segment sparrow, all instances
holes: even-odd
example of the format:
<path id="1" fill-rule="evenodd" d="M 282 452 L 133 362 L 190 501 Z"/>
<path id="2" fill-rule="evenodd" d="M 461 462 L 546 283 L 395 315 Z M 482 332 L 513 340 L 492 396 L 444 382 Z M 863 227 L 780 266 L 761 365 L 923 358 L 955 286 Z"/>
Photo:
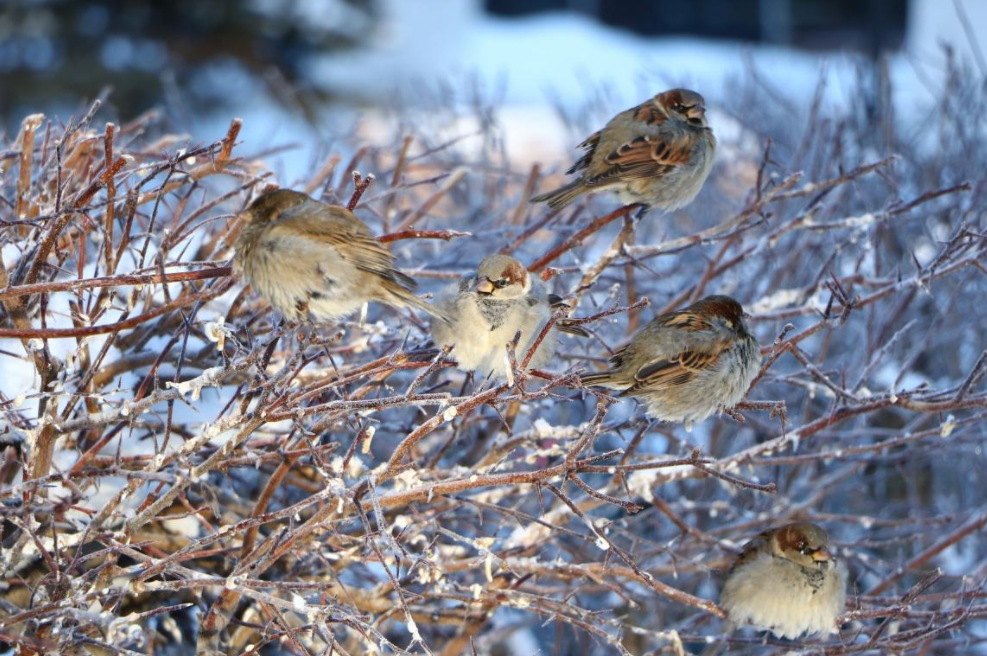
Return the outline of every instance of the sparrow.
<path id="1" fill-rule="evenodd" d="M 699 192 L 711 169 L 715 155 L 716 139 L 706 121 L 704 99 L 699 93 L 685 89 L 673 89 L 658 94 L 639 105 L 619 113 L 601 129 L 578 146 L 586 151 L 566 173 L 580 176 L 561 188 L 532 198 L 531 202 L 547 202 L 552 209 L 563 208 L 584 193 L 601 190 L 613 191 L 624 204 L 640 203 L 645 206 L 642 212 L 653 206 L 668 212 L 689 204 Z"/>
<path id="2" fill-rule="evenodd" d="M 371 300 L 399 308 L 413 307 L 444 320 L 434 308 L 410 292 L 416 285 L 415 280 L 394 268 L 394 256 L 376 240 L 369 227 L 346 208 L 327 204 L 296 191 L 281 188 L 262 194 L 251 203 L 245 212 L 246 222 L 235 244 L 234 272 L 246 277 L 252 287 L 290 320 L 337 321 L 351 314 Z"/>
<path id="3" fill-rule="evenodd" d="M 687 428 L 716 412 L 732 407 L 742 399 L 760 369 L 761 355 L 757 339 L 748 331 L 742 306 L 729 296 L 714 295 L 702 299 L 686 308 L 657 316 L 611 357 L 609 371 L 581 376 L 582 384 L 620 390 L 622 395 L 640 398 L 651 417 L 668 422 L 685 422 Z"/>
<path id="4" fill-rule="evenodd" d="M 836 560 L 827 548 L 828 535 L 821 527 L 808 523 L 794 523 L 766 531 L 746 544 L 730 570 L 720 596 L 720 604 L 727 613 L 729 621 L 735 625 L 749 624 L 760 630 L 768 630 L 780 637 L 794 639 L 804 634 L 829 634 L 838 631 L 837 620 L 845 606 L 847 572 L 844 564 Z"/>
<path id="5" fill-rule="evenodd" d="M 520 261 L 507 255 L 492 255 L 481 262 L 474 276 L 467 276 L 443 290 L 436 302 L 438 310 L 450 318 L 449 322 L 432 322 L 432 335 L 437 345 L 454 345 L 452 354 L 461 370 L 478 372 L 496 379 L 507 378 L 506 346 L 520 329 L 521 336 L 516 352 L 519 363 L 561 302 L 561 298 L 547 293 L 541 279 L 529 273 Z M 533 368 L 540 368 L 551 360 L 556 350 L 557 340 L 550 337 L 542 341 L 529 364 Z M 553 333 L 559 331 L 587 337 L 587 331 L 559 320 L 553 327 Z"/>

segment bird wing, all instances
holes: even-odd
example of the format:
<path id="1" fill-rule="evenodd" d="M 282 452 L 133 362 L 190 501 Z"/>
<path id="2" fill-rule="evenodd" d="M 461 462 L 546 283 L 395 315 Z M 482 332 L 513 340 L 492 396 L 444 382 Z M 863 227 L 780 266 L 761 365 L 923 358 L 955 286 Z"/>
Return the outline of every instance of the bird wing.
<path id="1" fill-rule="evenodd" d="M 731 344 L 728 338 L 718 336 L 715 328 L 708 320 L 693 312 L 687 311 L 667 313 L 654 320 L 660 326 L 696 334 L 704 332 L 710 334 L 710 339 L 688 339 L 689 346 L 675 353 L 654 359 L 641 366 L 634 374 L 635 384 L 624 393 L 631 395 L 640 392 L 667 389 L 688 383 L 703 371 L 713 366 L 721 355 Z"/>
<path id="2" fill-rule="evenodd" d="M 766 530 L 745 544 L 731 566 L 730 573 L 754 559 L 760 551 L 762 551 L 771 538 L 771 530 Z"/>
<path id="3" fill-rule="evenodd" d="M 605 185 L 615 182 L 660 177 L 689 161 L 690 155 L 699 138 L 700 133 L 690 129 L 668 129 L 656 135 L 645 135 L 637 136 L 623 143 L 604 158 L 603 163 L 606 168 L 599 174 L 584 182 L 588 185 L 597 186 Z"/>
<path id="4" fill-rule="evenodd" d="M 567 174 L 572 174 L 585 169 L 589 166 L 595 153 L 601 138 L 602 131 L 597 131 L 578 146 L 586 151 L 567 172 Z"/>
<path id="5" fill-rule="evenodd" d="M 394 257 L 374 236 L 369 227 L 353 215 L 341 208 L 326 205 L 317 215 L 310 211 L 288 211 L 277 219 L 277 225 L 296 230 L 313 240 L 334 247 L 341 258 L 350 262 L 358 269 L 384 278 L 397 283 L 409 290 L 417 285 L 414 280 L 394 268 Z"/>

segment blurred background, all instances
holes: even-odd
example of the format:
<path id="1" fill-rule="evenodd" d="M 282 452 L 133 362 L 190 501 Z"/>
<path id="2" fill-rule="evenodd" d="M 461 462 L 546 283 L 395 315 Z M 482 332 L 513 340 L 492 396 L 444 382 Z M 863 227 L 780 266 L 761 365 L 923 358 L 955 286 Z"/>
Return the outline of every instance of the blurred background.
<path id="1" fill-rule="evenodd" d="M 700 89 L 713 109 L 737 93 L 736 81 L 753 75 L 778 93 L 768 101 L 801 103 L 821 88 L 824 102 L 873 102 L 846 96 L 860 92 L 855 79 L 862 68 L 875 71 L 875 92 L 889 80 L 899 107 L 937 101 L 947 56 L 985 72 L 980 44 L 987 40 L 987 2 L 976 0 L 414 0 L 161 0 L 7 0 L 0 5 L 0 126 L 11 136 L 25 114 L 40 112 L 65 119 L 80 112 L 85 100 L 103 96 L 121 121 L 153 108 L 161 110 L 174 128 L 200 139 L 217 139 L 233 114 L 246 118 L 244 140 L 294 142 L 305 152 L 314 133 L 327 142 L 352 131 L 355 118 L 368 108 L 486 102 L 496 106 L 511 155 L 523 161 L 571 147 L 573 136 L 560 129 L 559 112 L 571 123 L 577 108 L 597 101 L 604 116 L 675 84 Z"/>

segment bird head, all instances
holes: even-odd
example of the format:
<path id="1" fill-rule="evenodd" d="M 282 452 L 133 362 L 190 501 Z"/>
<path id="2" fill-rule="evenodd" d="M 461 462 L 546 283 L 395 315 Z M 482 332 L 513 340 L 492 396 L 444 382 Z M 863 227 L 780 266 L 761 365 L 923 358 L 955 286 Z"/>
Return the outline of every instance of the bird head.
<path id="1" fill-rule="evenodd" d="M 704 98 L 699 93 L 686 89 L 672 89 L 659 94 L 653 100 L 670 116 L 681 121 L 697 127 L 707 127 Z"/>
<path id="2" fill-rule="evenodd" d="M 503 300 L 516 299 L 525 296 L 530 289 L 531 285 L 530 277 L 526 269 L 519 261 L 512 257 L 504 255 L 494 255 L 483 260 L 480 264 L 473 282 L 472 289 L 482 297 Z"/>
<path id="3" fill-rule="evenodd" d="M 829 567 L 834 561 L 834 557 L 827 547 L 828 543 L 828 536 L 825 530 L 816 525 L 808 523 L 794 523 L 773 530 L 770 542 L 773 551 L 779 556 L 808 568 L 816 567 L 824 569 Z"/>

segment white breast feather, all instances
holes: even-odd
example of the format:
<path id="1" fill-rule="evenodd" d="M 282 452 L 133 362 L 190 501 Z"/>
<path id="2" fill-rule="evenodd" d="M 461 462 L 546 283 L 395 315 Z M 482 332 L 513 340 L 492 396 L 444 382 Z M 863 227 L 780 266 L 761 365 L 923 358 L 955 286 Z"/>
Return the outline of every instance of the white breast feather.
<path id="1" fill-rule="evenodd" d="M 820 589 L 815 590 L 809 585 L 797 564 L 762 552 L 753 560 L 739 567 L 728 579 L 721 594 L 721 604 L 728 614 L 730 620 L 738 625 L 749 624 L 759 629 L 772 631 L 776 636 L 794 639 L 804 633 L 829 635 L 837 630 L 836 619 L 842 613 L 845 603 L 846 569 L 841 561 L 829 570 Z"/>
<path id="2" fill-rule="evenodd" d="M 439 304 L 455 317 L 451 327 L 433 323 L 433 335 L 438 345 L 456 344 L 452 354 L 461 369 L 475 372 L 484 377 L 492 373 L 492 378 L 502 380 L 506 378 L 505 363 L 505 345 L 512 340 L 518 329 L 523 333 L 516 352 L 519 364 L 550 314 L 550 310 L 546 304 L 540 304 L 533 307 L 522 301 L 507 309 L 501 325 L 492 331 L 476 305 L 476 297 L 468 294 L 455 295 L 455 291 L 450 287 L 447 297 Z M 540 367 L 549 361 L 554 353 L 555 339 L 545 339 L 531 362 L 530 367 Z"/>

